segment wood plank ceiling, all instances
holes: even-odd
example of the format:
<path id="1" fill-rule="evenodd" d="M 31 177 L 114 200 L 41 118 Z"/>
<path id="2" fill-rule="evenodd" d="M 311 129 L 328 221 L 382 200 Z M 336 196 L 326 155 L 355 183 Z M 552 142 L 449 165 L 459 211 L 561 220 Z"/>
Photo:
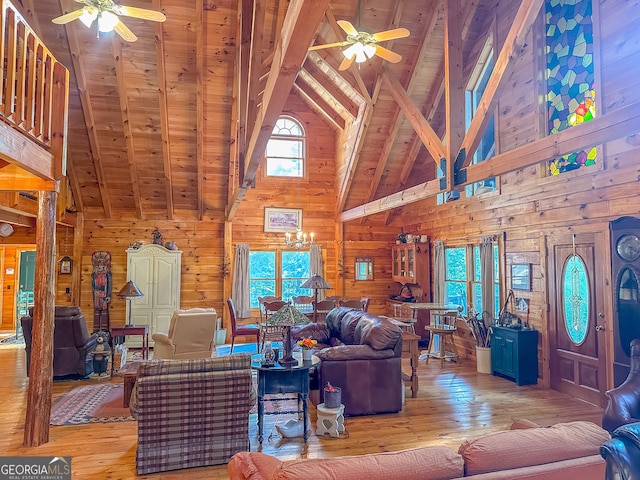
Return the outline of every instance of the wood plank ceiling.
<path id="1" fill-rule="evenodd" d="M 435 169 L 440 157 L 456 158 L 460 146 L 472 151 L 483 127 L 480 117 L 464 137 L 463 86 L 489 33 L 496 1 L 484 0 L 362 0 L 359 13 L 356 0 L 121 0 L 121 4 L 164 11 L 168 20 L 162 24 L 130 18 L 123 19 L 139 40 L 128 44 L 113 34 L 99 34 L 76 21 L 62 27 L 51 23 L 51 19 L 81 6 L 73 0 L 19 0 L 27 17 L 56 56 L 71 72 L 68 165 L 74 207 L 95 218 L 179 219 L 183 218 L 232 217 L 247 189 L 255 185 L 257 168 L 274 122 L 290 93 L 302 100 L 333 128 L 342 146 L 336 162 L 337 219 L 349 220 L 379 213 L 375 220 L 390 222 L 394 208 L 440 191 Z M 403 56 L 401 63 L 393 64 L 376 58 L 345 71 L 337 70 L 342 58 L 340 47 L 306 53 L 309 45 L 341 41 L 346 37 L 335 21 L 345 18 L 355 25 L 359 23 L 373 33 L 404 26 L 412 35 L 383 45 Z M 496 66 L 497 73 L 487 90 L 497 92 L 502 78 L 542 5 L 542 0 L 523 0 Z M 469 173 L 479 179 L 495 174 L 486 167 Z M 453 162 L 447 162 L 447 189 L 453 188 Z M 483 109 L 492 109 L 492 95 L 485 95 Z"/>

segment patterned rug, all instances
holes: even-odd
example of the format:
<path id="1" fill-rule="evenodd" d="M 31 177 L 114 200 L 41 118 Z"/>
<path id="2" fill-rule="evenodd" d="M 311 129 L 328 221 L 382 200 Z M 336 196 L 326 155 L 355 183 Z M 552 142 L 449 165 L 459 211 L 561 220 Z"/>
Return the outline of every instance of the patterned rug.
<path id="1" fill-rule="evenodd" d="M 131 416 L 128 408 L 123 407 L 123 384 L 106 384 L 102 385 L 87 385 L 75 388 L 63 394 L 55 399 L 52 406 L 50 425 L 75 425 L 91 423 L 104 423 L 130 421 L 136 420 Z"/>
<path id="2" fill-rule="evenodd" d="M 23 335 L 15 336 L 17 335 L 13 335 L 8 337 L 1 339 L 0 341 L 0 345 L 11 345 L 20 344 L 24 345 L 25 341 Z"/>

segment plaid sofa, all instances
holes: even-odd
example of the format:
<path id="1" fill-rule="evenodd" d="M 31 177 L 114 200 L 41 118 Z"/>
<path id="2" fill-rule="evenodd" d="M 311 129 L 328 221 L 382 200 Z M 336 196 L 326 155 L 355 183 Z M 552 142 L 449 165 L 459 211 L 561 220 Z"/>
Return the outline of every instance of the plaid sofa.
<path id="1" fill-rule="evenodd" d="M 251 358 L 247 353 L 223 357 L 186 360 L 161 360 L 142 362 L 138 368 L 138 377 L 129 407 L 138 420 L 138 443 L 136 455 L 136 469 L 139 474 L 227 463 L 236 452 L 249 451 L 248 427 L 252 385 Z"/>

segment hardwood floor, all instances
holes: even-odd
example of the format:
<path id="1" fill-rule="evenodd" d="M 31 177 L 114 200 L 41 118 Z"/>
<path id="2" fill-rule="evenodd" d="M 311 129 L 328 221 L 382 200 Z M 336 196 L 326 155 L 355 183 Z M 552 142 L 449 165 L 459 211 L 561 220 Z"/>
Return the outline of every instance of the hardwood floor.
<path id="1" fill-rule="evenodd" d="M 305 446 L 301 439 L 281 440 L 273 428 L 275 422 L 285 423 L 286 419 L 275 415 L 266 417 L 265 440 L 261 448 L 258 444 L 255 414 L 250 417 L 251 450 L 271 454 L 283 459 L 329 457 L 389 451 L 424 445 L 444 445 L 456 449 L 466 439 L 507 428 L 515 418 L 527 418 L 542 425 L 575 420 L 588 420 L 600 424 L 602 409 L 561 393 L 534 386 L 518 387 L 511 381 L 475 372 L 475 364 L 464 362 L 460 365 L 448 364 L 441 368 L 439 362 L 421 363 L 418 369 L 420 388 L 417 398 L 411 398 L 408 388 L 403 412 L 393 414 L 346 418 L 346 434 L 337 439 L 312 435 Z M 28 379 L 25 374 L 25 347 L 1 346 L 0 352 L 3 380 L 0 386 L 0 450 L 3 455 L 70 455 L 72 459 L 73 479 L 135 479 L 136 423 L 130 422 L 73 426 L 51 426 L 49 443 L 38 447 L 22 447 L 25 406 Z M 145 479 L 227 479 L 226 465 L 147 475 Z M 55 382 L 53 388 L 54 396 L 83 383 L 75 382 Z M 315 421 L 315 409 L 311 408 L 311 420 Z"/>

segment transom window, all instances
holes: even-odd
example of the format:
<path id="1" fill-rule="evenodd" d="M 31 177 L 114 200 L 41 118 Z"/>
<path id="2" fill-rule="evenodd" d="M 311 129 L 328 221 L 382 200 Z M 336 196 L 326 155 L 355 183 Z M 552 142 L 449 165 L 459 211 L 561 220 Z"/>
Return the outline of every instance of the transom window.
<path id="1" fill-rule="evenodd" d="M 305 136 L 304 131 L 300 123 L 296 120 L 290 117 L 283 116 L 278 119 L 268 142 L 266 152 L 266 176 L 300 177 L 304 177 L 305 143 Z"/>
<path id="2" fill-rule="evenodd" d="M 293 296 L 304 295 L 311 295 L 310 289 L 301 289 L 300 285 L 310 277 L 310 258 L 309 251 L 296 251 L 277 250 L 273 251 L 251 251 L 249 256 L 250 294 L 250 308 L 259 308 L 258 297 L 267 296 L 281 296 L 284 301 L 289 301 Z"/>

